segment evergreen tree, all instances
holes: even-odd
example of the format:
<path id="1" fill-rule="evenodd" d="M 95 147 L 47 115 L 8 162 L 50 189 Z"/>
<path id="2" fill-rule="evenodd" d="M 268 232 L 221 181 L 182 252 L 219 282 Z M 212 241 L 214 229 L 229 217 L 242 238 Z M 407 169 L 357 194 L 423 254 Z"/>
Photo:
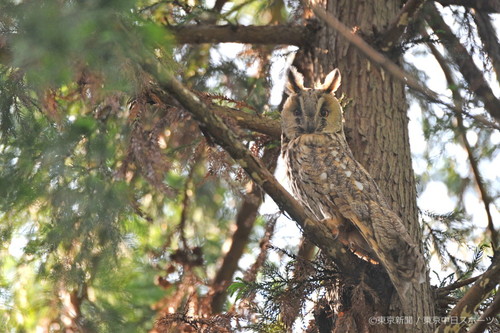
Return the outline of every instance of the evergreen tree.
<path id="1" fill-rule="evenodd" d="M 424 332 L 468 329 L 472 332 L 498 331 L 500 264 L 498 254 L 498 178 L 494 168 L 499 159 L 500 102 L 495 91 L 500 73 L 500 48 L 493 19 L 500 9 L 497 1 L 360 1 L 266 1 L 32 0 L 1 1 L 0 6 L 0 330 L 8 332 L 288 332 Z M 439 259 L 441 266 L 432 265 L 428 280 L 409 291 L 413 313 L 403 313 L 397 295 L 382 269 L 352 255 L 317 221 L 307 220 L 304 210 L 273 176 L 280 153 L 280 105 L 271 103 L 271 91 L 282 91 L 285 74 L 292 62 L 304 75 L 309 87 L 337 66 L 344 76 L 341 90 L 347 138 L 355 156 L 377 181 L 393 210 L 398 213 L 429 260 Z M 419 210 L 416 197 L 435 182 L 445 183 L 448 197 L 456 206 L 447 213 Z M 279 239 L 296 224 L 303 233 L 302 241 L 282 249 L 272 244 Z M 409 117 L 421 126 L 424 143 L 420 152 L 410 150 Z M 273 201 L 278 205 L 275 214 L 261 214 L 261 205 Z M 471 198 L 481 203 L 480 214 L 470 207 Z M 419 68 L 419 56 L 432 65 Z"/>

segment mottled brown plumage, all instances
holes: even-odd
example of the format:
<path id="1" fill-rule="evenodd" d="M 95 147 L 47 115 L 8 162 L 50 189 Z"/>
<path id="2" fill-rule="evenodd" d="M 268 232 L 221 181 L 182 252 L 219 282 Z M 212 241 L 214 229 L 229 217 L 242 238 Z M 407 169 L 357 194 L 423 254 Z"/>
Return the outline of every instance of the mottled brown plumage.
<path id="1" fill-rule="evenodd" d="M 327 224 L 340 242 L 347 246 L 359 256 L 373 263 L 381 262 L 402 300 L 412 280 L 418 283 L 425 280 L 425 264 L 418 248 L 411 239 L 406 228 L 397 214 L 391 210 L 378 186 L 362 165 L 355 160 L 344 136 L 342 109 L 334 94 L 340 84 L 340 72 L 336 69 L 329 74 L 322 85 L 314 89 L 304 88 L 302 75 L 292 68 L 287 87 L 289 95 L 282 112 L 282 151 L 287 167 L 287 173 L 293 193 L 306 209 L 310 216 Z"/>

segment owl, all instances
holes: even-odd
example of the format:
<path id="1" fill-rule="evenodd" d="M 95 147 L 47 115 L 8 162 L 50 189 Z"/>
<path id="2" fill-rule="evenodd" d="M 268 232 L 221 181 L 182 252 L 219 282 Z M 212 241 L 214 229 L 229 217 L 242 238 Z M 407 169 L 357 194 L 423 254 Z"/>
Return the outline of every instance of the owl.
<path id="1" fill-rule="evenodd" d="M 323 83 L 314 89 L 304 87 L 302 75 L 292 68 L 290 72 L 287 87 L 288 98 L 282 109 L 282 153 L 286 166 L 287 174 L 293 194 L 304 207 L 309 217 L 325 223 L 338 240 L 360 257 L 374 264 L 381 263 L 387 272 L 399 296 L 403 299 L 411 280 L 421 284 L 425 279 L 425 264 L 421 254 L 398 215 L 391 210 L 378 186 L 361 164 L 356 161 L 347 143 L 343 128 L 343 112 L 340 104 L 334 95 L 341 82 L 340 70 L 336 69 L 329 73 Z"/>

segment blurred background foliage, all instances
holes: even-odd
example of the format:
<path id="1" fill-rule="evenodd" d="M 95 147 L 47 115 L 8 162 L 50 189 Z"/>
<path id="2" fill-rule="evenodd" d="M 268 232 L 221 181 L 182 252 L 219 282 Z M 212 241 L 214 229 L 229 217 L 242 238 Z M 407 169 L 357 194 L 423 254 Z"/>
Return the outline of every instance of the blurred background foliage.
<path id="1" fill-rule="evenodd" d="M 224 95 L 228 104 L 243 102 L 244 111 L 257 114 L 278 109 L 270 101 L 271 87 L 283 82 L 269 78 L 274 62 L 284 62 L 289 48 L 249 45 L 237 48 L 238 54 L 226 56 L 222 45 L 176 45 L 167 28 L 172 25 L 206 22 L 237 24 L 274 24 L 287 22 L 296 16 L 297 1 L 232 0 L 222 11 L 214 10 L 214 1 L 76 0 L 26 1 L 0 2 L 0 32 L 10 37 L 11 64 L 0 64 L 0 327 L 7 332 L 61 331 L 134 332 L 151 330 L 159 315 L 184 311 L 189 303 L 201 313 L 207 307 L 203 299 L 212 292 L 210 284 L 227 252 L 237 210 L 248 190 L 249 181 L 243 172 L 170 97 L 165 95 L 141 67 L 141 63 L 159 61 L 179 74 L 186 85 L 195 90 L 218 96 Z M 463 137 L 473 138 L 472 148 L 481 168 L 490 170 L 492 161 L 498 161 L 499 132 L 467 118 L 459 129 L 453 114 L 435 108 L 414 96 L 413 105 L 421 104 L 413 119 L 422 127 L 423 148 L 415 154 L 420 193 L 432 182 L 443 182 L 454 206 L 448 213 L 423 212 L 422 217 L 429 252 L 438 254 L 442 265 L 462 277 L 482 268 L 476 252 L 470 259 L 458 258 L 449 247 L 451 241 L 481 250 L 491 254 L 483 227 L 478 229 L 470 219 L 474 212 L 465 204 L 464 195 L 479 200 L 470 168 L 463 161 Z M 264 216 L 257 219 L 246 248 L 246 269 L 262 252 L 261 246 L 272 218 Z M 277 144 L 245 129 L 232 125 L 250 150 L 260 157 L 266 148 Z M 493 209 L 499 198 L 498 175 L 488 171 L 483 177 Z M 273 256 L 275 265 L 289 261 L 290 256 Z M 407 51 L 417 56 L 426 50 L 417 46 Z M 274 323 L 266 329 L 279 332 L 281 325 Z M 235 298 L 230 298 L 223 308 L 230 309 Z M 473 109 L 479 107 L 472 98 L 467 98 Z M 419 69 L 410 63 L 406 66 L 417 74 Z M 212 325 L 228 325 L 222 319 Z M 294 251 L 297 244 L 287 246 Z"/>

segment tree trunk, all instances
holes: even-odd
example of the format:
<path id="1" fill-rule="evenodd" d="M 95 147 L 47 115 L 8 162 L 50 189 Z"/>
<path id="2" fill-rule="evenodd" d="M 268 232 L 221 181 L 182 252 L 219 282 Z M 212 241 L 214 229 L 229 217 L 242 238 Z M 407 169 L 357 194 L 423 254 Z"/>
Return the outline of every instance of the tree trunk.
<path id="1" fill-rule="evenodd" d="M 301 50 L 295 60 L 295 64 L 310 83 L 322 78 L 334 68 L 339 68 L 342 74 L 342 84 L 336 96 L 343 94 L 352 102 L 345 110 L 345 127 L 347 139 L 356 158 L 368 171 L 381 188 L 393 210 L 399 214 L 417 244 L 421 244 L 422 236 L 418 221 L 415 180 L 411 160 L 408 131 L 407 104 L 404 89 L 404 84 L 394 79 L 380 68 L 375 66 L 333 29 L 325 26 L 318 32 L 318 37 L 310 48 Z M 326 7 L 327 11 L 363 37 L 366 41 L 371 42 L 377 37 L 373 31 L 383 31 L 400 10 L 401 1 L 393 0 L 375 0 L 371 1 L 353 0 L 343 0 L 331 1 L 321 0 L 317 2 Z M 414 290 L 412 295 L 413 313 L 404 316 L 411 316 L 412 325 L 359 325 L 360 318 L 367 320 L 373 316 L 390 318 L 403 315 L 394 295 L 385 310 L 374 304 L 369 309 L 364 308 L 363 313 L 349 313 L 358 324 L 357 331 L 384 332 L 432 332 L 432 326 L 422 324 L 424 317 L 428 318 L 434 315 L 433 299 L 429 282 L 416 286 L 418 291 Z M 350 309 L 349 300 L 339 297 L 340 301 L 345 303 L 342 309 Z M 389 56 L 393 62 L 399 63 L 399 56 L 393 57 Z M 343 331 L 337 319 L 337 332 Z M 351 311 L 357 311 L 352 306 Z"/>

